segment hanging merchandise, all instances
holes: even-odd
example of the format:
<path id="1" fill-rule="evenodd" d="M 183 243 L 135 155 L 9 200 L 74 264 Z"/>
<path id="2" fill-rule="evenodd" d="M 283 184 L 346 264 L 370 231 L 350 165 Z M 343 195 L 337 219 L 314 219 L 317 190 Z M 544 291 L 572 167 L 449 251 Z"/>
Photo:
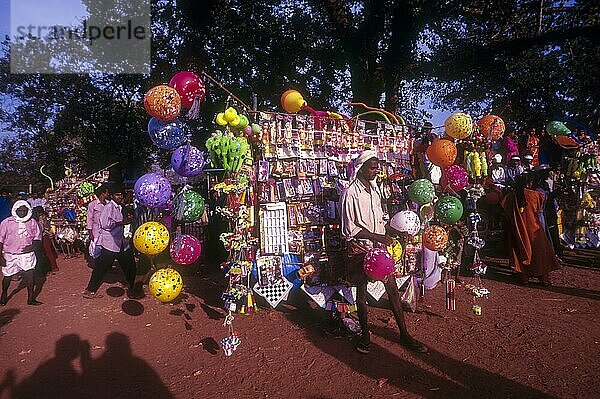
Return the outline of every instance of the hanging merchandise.
<path id="1" fill-rule="evenodd" d="M 244 137 L 235 137 L 232 133 L 217 131 L 207 140 L 206 145 L 212 160 L 216 165 L 214 166 L 221 166 L 226 172 L 238 172 L 246 160 L 249 156 L 250 147 L 246 138 Z"/>
<path id="2" fill-rule="evenodd" d="M 189 234 L 180 234 L 179 236 L 174 238 L 171 242 L 170 249 L 170 255 L 172 260 L 176 263 L 182 265 L 188 265 L 192 264 L 198 260 L 201 254 L 201 243 L 199 239 Z"/>
<path id="3" fill-rule="evenodd" d="M 451 166 L 444 168 L 441 182 L 443 189 L 451 188 L 455 193 L 467 187 L 468 183 L 468 175 L 466 170 L 462 166 L 458 165 L 451 165 Z"/>
<path id="4" fill-rule="evenodd" d="M 197 119 L 199 112 L 199 105 L 204 98 L 206 92 L 204 82 L 195 74 L 191 72 L 183 71 L 174 75 L 169 82 L 169 86 L 173 87 L 181 97 L 181 107 L 190 109 L 187 116 L 193 119 Z"/>
<path id="5" fill-rule="evenodd" d="M 406 210 L 407 211 L 402 211 L 393 216 L 390 222 L 390 226 L 396 230 L 400 232 L 405 232 L 413 236 L 417 234 L 420 230 L 421 224 L 419 217 L 415 212 Z"/>
<path id="6" fill-rule="evenodd" d="M 444 124 L 446 133 L 448 136 L 457 139 L 464 139 L 471 135 L 474 129 L 473 124 L 472 118 L 468 115 L 464 113 L 456 113 L 447 118 Z"/>
<path id="7" fill-rule="evenodd" d="M 162 122 L 169 122 L 174 120 L 179 116 L 181 108 L 181 99 L 178 93 L 175 89 L 165 85 L 159 85 L 149 90 L 144 97 L 144 107 L 148 113 L 148 114 Z"/>
<path id="8" fill-rule="evenodd" d="M 169 241 L 169 231 L 163 224 L 156 222 L 146 222 L 137 228 L 133 237 L 133 242 L 136 249 L 142 253 L 149 255 L 156 255 L 164 251 L 168 247 Z"/>
<path id="9" fill-rule="evenodd" d="M 477 122 L 477 126 L 480 132 L 483 136 L 489 140 L 496 141 L 501 139 L 505 131 L 505 124 L 503 120 L 499 117 L 495 115 L 486 115 Z"/>
<path id="10" fill-rule="evenodd" d="M 205 210 L 205 203 L 203 197 L 195 191 L 186 186 L 183 188 L 181 192 L 177 194 L 173 200 L 173 217 L 178 221 L 185 223 L 189 223 L 194 222 L 200 219 Z"/>
<path id="11" fill-rule="evenodd" d="M 171 165 L 177 174 L 183 177 L 193 177 L 199 175 L 202 171 L 206 163 L 204 153 L 197 148 L 188 144 L 178 148 L 171 154 Z"/>
<path id="12" fill-rule="evenodd" d="M 171 186 L 168 179 L 155 173 L 148 173 L 139 178 L 134 185 L 134 190 L 135 198 L 144 206 L 150 208 L 155 208 L 164 207 L 170 198 L 172 193 Z"/>
<path id="13" fill-rule="evenodd" d="M 154 117 L 150 119 L 148 126 L 148 133 L 151 140 L 156 146 L 162 149 L 169 150 L 173 149 L 182 144 L 185 140 L 186 136 L 183 125 L 179 120 L 175 120 L 168 122 L 162 122 Z"/>
<path id="14" fill-rule="evenodd" d="M 441 139 L 433 142 L 426 150 L 426 154 L 429 160 L 435 165 L 443 168 L 449 166 L 453 164 L 457 156 L 457 148 L 455 144 L 451 141 L 446 139 Z"/>
<path id="15" fill-rule="evenodd" d="M 395 271 L 394 260 L 387 250 L 382 248 L 372 248 L 366 255 L 364 259 L 364 270 L 365 274 L 369 279 L 379 281 L 386 281 L 389 276 Z"/>
<path id="16" fill-rule="evenodd" d="M 181 275 L 174 269 L 170 268 L 164 268 L 156 271 L 151 277 L 149 281 L 149 290 L 152 295 L 160 301 L 164 303 L 174 300 L 180 293 L 183 287 Z"/>
<path id="17" fill-rule="evenodd" d="M 420 205 L 427 204 L 433 201 L 435 194 L 435 189 L 433 183 L 426 179 L 418 179 L 411 183 L 408 189 L 408 196 L 410 200 Z"/>
<path id="18" fill-rule="evenodd" d="M 463 206 L 461 201 L 457 198 L 451 195 L 443 195 L 435 204 L 435 215 L 440 222 L 447 224 L 453 224 L 457 222 L 462 216 L 463 212 Z"/>
<path id="19" fill-rule="evenodd" d="M 430 226 L 424 231 L 422 240 L 425 247 L 433 251 L 438 251 L 443 249 L 447 243 L 448 237 L 446 230 L 440 226 Z"/>

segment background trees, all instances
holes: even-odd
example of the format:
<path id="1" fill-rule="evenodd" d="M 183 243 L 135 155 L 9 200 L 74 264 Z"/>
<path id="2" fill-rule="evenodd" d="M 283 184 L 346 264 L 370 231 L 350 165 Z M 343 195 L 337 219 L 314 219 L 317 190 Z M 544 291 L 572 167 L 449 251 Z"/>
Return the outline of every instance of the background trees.
<path id="1" fill-rule="evenodd" d="M 444 2 L 429 0 L 301 0 L 260 0 L 153 1 L 153 53 L 151 76 L 119 75 L 8 75 L 8 59 L 1 60 L 0 91 L 13 105 L 0 116 L 19 136 L 17 140 L 3 145 L 0 154 L 2 179 L 11 168 L 21 177 L 33 169 L 28 164 L 47 164 L 50 173 L 60 174 L 63 162 L 70 157 L 92 170 L 117 160 L 129 173 L 162 156 L 154 153 L 145 131 L 147 119 L 140 101 L 144 92 L 153 85 L 166 82 L 178 70 L 206 71 L 248 102 L 252 92 L 257 94 L 260 109 L 277 109 L 280 94 L 287 88 L 299 89 L 315 109 L 339 109 L 350 100 L 386 107 L 404 116 L 413 123 L 421 123 L 426 116 L 426 107 L 416 100 L 425 96 L 435 106 L 481 115 L 488 110 L 501 115 L 514 126 L 539 125 L 555 115 L 571 117 L 596 130 L 599 126 L 600 9 L 597 2 L 550 0 L 520 1 L 449 0 Z M 211 118 L 222 109 L 226 94 L 208 84 L 209 91 L 200 120 L 191 124 L 195 144 L 200 144 L 213 127 Z"/>

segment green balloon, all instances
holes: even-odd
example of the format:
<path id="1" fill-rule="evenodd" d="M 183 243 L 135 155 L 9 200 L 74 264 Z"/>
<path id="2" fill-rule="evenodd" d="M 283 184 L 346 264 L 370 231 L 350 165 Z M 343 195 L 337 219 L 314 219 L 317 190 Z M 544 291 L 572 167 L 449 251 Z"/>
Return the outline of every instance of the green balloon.
<path id="1" fill-rule="evenodd" d="M 413 182 L 408 188 L 408 196 L 410 200 L 420 205 L 426 204 L 431 202 L 435 195 L 435 189 L 433 183 L 426 179 L 418 179 Z"/>
<path id="2" fill-rule="evenodd" d="M 460 200 L 453 196 L 449 195 L 445 195 L 437 201 L 435 205 L 435 214 L 438 220 L 443 223 L 448 224 L 453 224 L 457 222 L 461 217 L 463 213 L 463 206 Z"/>
<path id="3" fill-rule="evenodd" d="M 205 203 L 203 197 L 193 190 L 187 190 L 176 196 L 173 202 L 173 215 L 176 220 L 186 223 L 194 222 L 200 219 L 205 210 Z"/>
<path id="4" fill-rule="evenodd" d="M 557 121 L 550 121 L 546 126 L 546 131 L 551 135 L 562 135 L 566 136 L 571 134 L 571 132 L 568 128 L 563 122 Z"/>

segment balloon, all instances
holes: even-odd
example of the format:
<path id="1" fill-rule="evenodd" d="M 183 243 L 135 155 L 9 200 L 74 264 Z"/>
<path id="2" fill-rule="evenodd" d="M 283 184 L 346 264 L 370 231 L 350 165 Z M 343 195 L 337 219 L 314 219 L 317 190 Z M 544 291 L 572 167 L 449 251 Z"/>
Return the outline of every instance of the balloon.
<path id="1" fill-rule="evenodd" d="M 235 120 L 236 117 L 238 117 L 238 113 L 237 112 L 233 107 L 230 107 L 226 109 L 224 113 L 224 119 L 229 123 L 230 123 Z"/>
<path id="2" fill-rule="evenodd" d="M 201 173 L 206 163 L 204 158 L 204 154 L 197 148 L 193 146 L 184 145 L 174 151 L 171 156 L 171 164 L 175 172 L 179 175 L 185 177 L 191 177 L 196 176 Z"/>
<path id="3" fill-rule="evenodd" d="M 176 298 L 180 293 L 182 289 L 182 279 L 180 274 L 175 269 L 169 268 L 164 268 L 156 271 L 151 277 L 149 283 L 149 290 L 151 294 L 161 302 L 168 302 Z"/>
<path id="4" fill-rule="evenodd" d="M 166 249 L 169 243 L 169 233 L 166 227 L 160 223 L 156 222 L 146 222 L 137 228 L 134 234 L 133 241 L 135 248 L 142 253 L 149 255 L 157 255 Z"/>
<path id="5" fill-rule="evenodd" d="M 494 142 L 501 139 L 505 131 L 505 124 L 503 120 L 499 117 L 495 115 L 486 115 L 477 122 L 477 125 L 480 132 L 485 138 L 489 137 L 490 131 L 491 128 L 491 137 Z"/>
<path id="6" fill-rule="evenodd" d="M 244 115 L 239 115 L 240 121 L 237 127 L 242 129 L 248 126 L 249 126 L 249 122 L 248 118 Z"/>
<path id="7" fill-rule="evenodd" d="M 181 98 L 178 93 L 174 88 L 164 85 L 159 85 L 149 90 L 144 97 L 144 106 L 147 112 L 153 117 L 165 122 L 171 121 L 177 118 L 181 110 Z"/>
<path id="8" fill-rule="evenodd" d="M 365 255 L 364 262 L 364 270 L 365 274 L 369 279 L 374 280 L 384 281 L 395 271 L 394 260 L 387 250 L 380 248 L 373 248 Z"/>
<path id="9" fill-rule="evenodd" d="M 468 115 L 464 113 L 456 113 L 447 118 L 445 122 L 445 130 L 447 135 L 453 138 L 458 139 L 463 139 L 471 135 L 474 129 L 473 124 L 472 118 Z"/>
<path id="10" fill-rule="evenodd" d="M 168 180 L 164 177 L 154 173 L 148 173 L 139 178 L 134 185 L 134 191 L 136 199 L 143 205 L 149 208 L 156 208 L 165 206 L 167 202 L 170 198 L 172 193 L 171 186 Z"/>
<path id="11" fill-rule="evenodd" d="M 546 126 L 546 131 L 551 135 L 558 136 L 562 135 L 567 136 L 571 134 L 571 132 L 568 128 L 563 122 L 557 121 L 550 121 Z"/>
<path id="12" fill-rule="evenodd" d="M 174 262 L 181 265 L 190 265 L 197 261 L 201 254 L 201 244 L 199 239 L 191 235 L 186 234 L 182 234 L 177 238 L 173 239 L 170 245 L 170 255 Z"/>
<path id="13" fill-rule="evenodd" d="M 444 248 L 448 240 L 448 236 L 444 228 L 440 226 L 430 226 L 424 231 L 422 239 L 424 246 L 429 249 L 433 251 L 438 251 Z"/>
<path id="14" fill-rule="evenodd" d="M 388 253 L 393 257 L 394 262 L 399 262 L 402 258 L 403 249 L 400 243 L 396 241 L 394 241 L 394 243 L 388 246 L 387 249 Z"/>
<path id="15" fill-rule="evenodd" d="M 466 170 L 462 166 L 456 165 L 452 165 L 445 168 L 444 169 L 442 177 L 441 182 L 443 188 L 449 187 L 456 192 L 457 192 L 465 188 L 468 184 L 468 175 Z"/>
<path id="16" fill-rule="evenodd" d="M 191 108 L 197 96 L 200 103 L 205 97 L 205 86 L 203 81 L 195 74 L 191 72 L 183 71 L 174 75 L 168 84 L 177 91 L 181 99 L 181 106 L 184 108 Z"/>
<path id="17" fill-rule="evenodd" d="M 435 195 L 435 189 L 433 183 L 426 179 L 418 179 L 413 182 L 408 188 L 408 196 L 410 200 L 420 205 L 430 203 L 433 199 Z"/>
<path id="18" fill-rule="evenodd" d="M 252 126 L 248 125 L 243 128 L 243 133 L 249 137 L 251 139 L 252 139 L 253 129 L 252 131 Z"/>
<path id="19" fill-rule="evenodd" d="M 281 99 L 281 105 L 285 111 L 291 113 L 295 113 L 301 110 L 306 103 L 302 96 L 298 91 L 294 90 L 287 90 L 282 94 Z"/>
<path id="20" fill-rule="evenodd" d="M 174 214 L 173 215 L 176 220 L 187 223 L 197 221 L 202 215 L 204 213 L 205 207 L 204 199 L 196 192 L 192 190 L 185 190 L 184 192 L 177 195 L 174 200 L 173 209 Z"/>
<path id="21" fill-rule="evenodd" d="M 215 122 L 220 126 L 226 126 L 228 122 L 225 119 L 225 114 L 223 113 L 218 113 L 216 117 Z"/>
<path id="22" fill-rule="evenodd" d="M 397 213 L 398 214 L 394 215 L 390 221 L 390 226 L 396 230 L 400 232 L 405 232 L 411 235 L 415 235 L 419 232 L 420 228 L 420 220 L 418 215 L 414 212 L 409 210 L 405 210 Z"/>
<path id="23" fill-rule="evenodd" d="M 148 125 L 148 133 L 152 142 L 161 149 L 170 150 L 175 148 L 185 140 L 185 135 L 184 128 L 180 121 L 176 120 L 171 122 L 162 122 L 155 118 L 151 118 Z"/>
<path id="24" fill-rule="evenodd" d="M 453 224 L 457 222 L 461 217 L 463 213 L 463 205 L 459 199 L 451 195 L 445 195 L 437 201 L 435 205 L 435 212 L 436 216 L 440 222 L 447 224 Z"/>
<path id="25" fill-rule="evenodd" d="M 455 145 L 452 141 L 445 139 L 442 139 L 435 141 L 427 148 L 426 153 L 429 160 L 434 164 L 440 167 L 445 167 L 449 166 L 453 164 L 456 158 L 457 154 L 457 149 Z"/>

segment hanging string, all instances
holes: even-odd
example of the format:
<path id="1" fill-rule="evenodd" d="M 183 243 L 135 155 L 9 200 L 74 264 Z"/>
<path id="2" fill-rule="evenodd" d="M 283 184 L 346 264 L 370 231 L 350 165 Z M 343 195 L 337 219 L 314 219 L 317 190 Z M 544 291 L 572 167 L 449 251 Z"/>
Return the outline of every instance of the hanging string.
<path id="1" fill-rule="evenodd" d="M 225 92 L 230 96 L 235 99 L 238 103 L 244 107 L 246 111 L 250 111 L 252 109 L 247 105 L 230 91 L 227 89 L 218 81 L 204 71 L 201 72 L 202 76 L 203 75 Z"/>

